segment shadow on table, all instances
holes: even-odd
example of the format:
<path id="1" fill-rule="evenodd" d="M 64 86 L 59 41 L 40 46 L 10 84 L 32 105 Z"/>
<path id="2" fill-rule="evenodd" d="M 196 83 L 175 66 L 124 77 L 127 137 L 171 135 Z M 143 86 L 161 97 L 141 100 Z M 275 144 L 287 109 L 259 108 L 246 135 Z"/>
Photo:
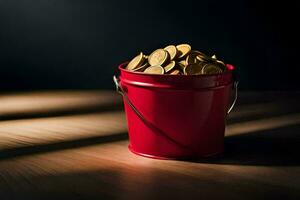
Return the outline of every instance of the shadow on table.
<path id="1" fill-rule="evenodd" d="M 206 199 L 239 199 L 246 196 L 250 199 L 257 199 L 257 197 L 264 197 L 264 199 L 276 199 L 276 196 L 281 195 L 289 199 L 298 197 L 299 195 L 295 195 L 295 191 L 287 187 L 278 191 L 277 187 L 272 187 L 260 182 L 239 182 L 234 179 L 227 180 L 224 185 L 224 181 L 215 181 L 215 173 L 209 173 L 208 177 L 200 177 L 159 169 L 148 169 L 142 166 L 132 164 L 129 168 L 120 166 L 116 168 L 111 165 L 110 168 L 102 168 L 95 170 L 78 171 L 74 170 L 70 170 L 59 173 L 54 173 L 50 170 L 44 169 L 47 173 L 40 175 L 39 173 L 27 175 L 31 178 L 26 180 L 22 176 L 18 176 L 13 179 L 9 176 L 10 184 L 15 186 L 13 191 L 9 187 L 5 187 L 0 188 L 0 194 L 2 199 L 21 200 L 41 200 L 39 199 L 47 200 L 70 199 L 74 200 L 85 199 L 118 199 L 131 200 L 140 199 L 144 200 L 165 199 L 199 199 L 200 196 Z M 233 196 L 232 188 L 235 188 L 235 195 Z M 257 187 L 265 189 L 257 191 Z M 2 180 L 0 178 L 0 186 Z"/>
<path id="2" fill-rule="evenodd" d="M 296 166 L 300 165 L 300 124 L 296 125 L 250 133 L 225 137 L 225 154 L 221 157 L 208 159 L 194 160 L 189 160 L 186 162 L 189 162 L 223 164 L 248 165 L 275 166 Z M 113 135 L 101 136 L 96 136 L 53 143 L 18 147 L 11 149 L 6 149 L 0 150 L 0 160 L 10 159 L 15 157 L 35 154 L 82 147 L 119 141 L 127 140 L 129 136 L 125 133 L 117 133 Z"/>
<path id="3" fill-rule="evenodd" d="M 0 160 L 3 160 L 12 158 L 20 156 L 23 156 L 35 154 L 52 152 L 62 150 L 77 148 L 93 145 L 109 143 L 118 141 L 127 140 L 128 136 L 127 132 L 122 132 L 124 133 L 116 133 L 112 135 L 96 136 L 71 140 L 56 142 L 54 143 L 40 144 L 25 146 L 18 147 L 0 150 Z"/>
<path id="4" fill-rule="evenodd" d="M 0 121 L 24 119 L 42 118 L 62 116 L 78 114 L 86 114 L 93 113 L 114 111 L 119 110 L 123 110 L 123 106 L 121 96 L 113 91 L 65 91 L 48 91 L 26 92 L 21 92 L 4 94 L 0 94 Z"/>
<path id="5" fill-rule="evenodd" d="M 246 134 L 237 135 L 225 137 L 225 152 L 223 156 L 216 158 L 201 160 L 193 160 L 192 162 L 206 163 L 225 164 L 248 165 L 276 166 L 296 166 L 300 165 L 300 124 L 269 130 L 254 132 Z"/>

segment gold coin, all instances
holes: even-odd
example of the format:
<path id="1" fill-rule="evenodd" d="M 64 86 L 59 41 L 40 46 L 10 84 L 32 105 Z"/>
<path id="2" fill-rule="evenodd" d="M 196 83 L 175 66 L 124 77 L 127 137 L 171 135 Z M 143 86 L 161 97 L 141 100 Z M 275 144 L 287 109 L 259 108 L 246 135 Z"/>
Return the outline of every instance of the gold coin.
<path id="1" fill-rule="evenodd" d="M 202 74 L 215 74 L 222 73 L 223 71 L 221 68 L 214 64 L 210 64 L 212 63 L 208 64 L 207 64 L 204 66 L 203 67 L 201 71 L 202 71 Z"/>
<path id="2" fill-rule="evenodd" d="M 207 62 L 207 58 L 206 60 L 205 57 L 201 55 L 197 55 L 196 58 L 199 62 Z"/>
<path id="3" fill-rule="evenodd" d="M 182 61 L 179 61 L 177 62 L 185 67 L 187 64 L 185 60 L 180 60 Z"/>
<path id="4" fill-rule="evenodd" d="M 171 61 L 169 64 L 164 67 L 165 72 L 169 72 L 170 71 L 174 68 L 176 63 L 174 62 L 176 61 Z"/>
<path id="5" fill-rule="evenodd" d="M 134 70 L 134 69 L 139 67 L 144 63 L 145 59 L 142 52 L 140 52 L 140 54 L 132 59 L 128 64 L 126 67 L 126 69 L 131 70 L 131 71 Z"/>
<path id="6" fill-rule="evenodd" d="M 169 74 L 174 75 L 180 75 L 182 73 L 178 70 L 176 69 L 171 71 L 170 70 Z"/>
<path id="7" fill-rule="evenodd" d="M 164 68 L 159 65 L 154 65 L 156 66 L 151 66 L 147 68 L 146 68 L 144 72 L 150 74 L 164 74 Z"/>
<path id="8" fill-rule="evenodd" d="M 187 57 L 186 60 L 186 64 L 190 64 L 202 62 L 205 61 L 201 58 L 206 55 L 202 53 L 202 52 L 194 50 L 193 49 Z M 197 56 L 200 56 L 200 59 L 197 58 Z"/>
<path id="9" fill-rule="evenodd" d="M 174 45 L 170 45 L 164 48 L 164 50 L 165 50 L 169 53 L 170 57 L 170 60 L 172 60 L 176 58 L 178 52 L 176 47 Z"/>
<path id="10" fill-rule="evenodd" d="M 201 52 L 200 51 L 196 58 L 197 59 L 202 62 L 207 62 L 216 61 L 214 59 L 205 54 Z"/>
<path id="11" fill-rule="evenodd" d="M 177 68 L 183 71 L 183 70 L 186 66 L 185 65 L 181 63 L 177 63 Z"/>
<path id="12" fill-rule="evenodd" d="M 190 53 L 191 49 L 191 46 L 187 44 L 179 44 L 181 45 L 177 45 L 176 47 L 178 51 L 178 59 L 183 58 Z"/>
<path id="13" fill-rule="evenodd" d="M 226 65 L 221 61 L 222 62 L 218 62 L 218 59 L 214 64 L 218 66 L 222 71 L 223 72 L 225 72 L 227 69 Z"/>
<path id="14" fill-rule="evenodd" d="M 149 68 L 149 66 L 148 62 L 146 62 L 141 66 L 139 67 L 134 69 L 133 71 L 143 72 L 148 66 Z"/>
<path id="15" fill-rule="evenodd" d="M 156 50 L 149 55 L 148 60 L 149 64 L 152 66 L 159 65 L 163 65 L 168 60 L 169 56 L 168 52 L 166 50 L 162 49 L 158 49 Z"/>
<path id="16" fill-rule="evenodd" d="M 225 63 L 223 61 L 217 60 L 216 62 L 221 64 L 225 66 Z"/>
<path id="17" fill-rule="evenodd" d="M 184 69 L 184 74 L 187 75 L 198 75 L 202 74 L 202 69 L 206 64 L 205 65 L 202 61 L 202 63 L 196 63 L 187 65 Z"/>
<path id="18" fill-rule="evenodd" d="M 205 62 L 214 62 L 215 60 L 214 59 L 210 57 L 205 54 L 200 54 L 202 55 L 198 55 L 197 58 L 199 60 L 201 60 Z"/>

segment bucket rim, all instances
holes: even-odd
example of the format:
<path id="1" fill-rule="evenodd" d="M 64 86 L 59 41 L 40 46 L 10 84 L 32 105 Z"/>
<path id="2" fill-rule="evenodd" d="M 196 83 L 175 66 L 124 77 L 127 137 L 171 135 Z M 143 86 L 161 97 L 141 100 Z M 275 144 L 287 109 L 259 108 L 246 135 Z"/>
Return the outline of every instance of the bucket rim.
<path id="1" fill-rule="evenodd" d="M 182 75 L 165 74 L 151 74 L 140 72 L 126 70 L 124 67 L 126 67 L 124 66 L 130 62 L 128 61 L 127 61 L 120 64 L 119 63 L 118 69 L 123 72 L 135 75 L 147 76 L 149 77 L 154 76 L 159 77 L 209 77 L 220 76 L 228 74 L 232 74 L 235 69 L 235 67 L 231 64 L 225 64 L 227 71 L 222 73 L 209 74 L 199 75 L 188 75 L 180 76 Z"/>

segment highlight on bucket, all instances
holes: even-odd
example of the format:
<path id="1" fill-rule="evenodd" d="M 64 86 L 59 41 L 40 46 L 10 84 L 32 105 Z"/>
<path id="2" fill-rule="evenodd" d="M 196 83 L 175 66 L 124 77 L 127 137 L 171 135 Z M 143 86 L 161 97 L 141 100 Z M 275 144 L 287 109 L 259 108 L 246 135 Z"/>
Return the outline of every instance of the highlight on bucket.
<path id="1" fill-rule="evenodd" d="M 113 78 L 117 91 L 123 96 L 124 106 L 126 114 L 130 144 L 129 149 L 134 153 L 146 157 L 162 159 L 185 159 L 209 157 L 222 154 L 224 149 L 224 141 L 225 123 L 226 117 L 230 112 L 234 106 L 237 99 L 237 89 L 238 83 L 235 79 L 234 73 L 234 66 L 227 64 L 223 61 L 218 59 L 216 55 L 209 56 L 199 51 L 192 49 L 190 45 L 186 44 L 181 44 L 176 46 L 171 45 L 155 50 L 148 56 L 141 52 L 130 61 L 119 65 L 120 75 Z"/>

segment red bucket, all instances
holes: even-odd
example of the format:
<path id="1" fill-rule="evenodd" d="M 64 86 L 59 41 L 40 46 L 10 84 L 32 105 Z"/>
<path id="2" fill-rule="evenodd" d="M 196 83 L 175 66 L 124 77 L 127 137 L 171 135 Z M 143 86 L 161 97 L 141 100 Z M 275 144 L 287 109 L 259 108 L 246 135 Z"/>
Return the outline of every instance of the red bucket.
<path id="1" fill-rule="evenodd" d="M 123 96 L 128 128 L 130 144 L 129 149 L 136 154 L 148 157 L 162 159 L 181 159 L 205 157 L 221 154 L 224 148 L 224 144 L 225 121 L 227 115 L 233 107 L 237 96 L 237 82 L 234 82 L 233 69 L 235 68 L 231 65 L 227 65 L 228 71 L 222 74 L 206 75 L 165 75 L 149 74 L 138 72 L 131 72 L 124 69 L 125 63 L 118 66 L 121 73 L 119 78 L 113 77 L 118 90 Z M 231 97 L 235 88 L 235 97 L 230 107 Z"/>

